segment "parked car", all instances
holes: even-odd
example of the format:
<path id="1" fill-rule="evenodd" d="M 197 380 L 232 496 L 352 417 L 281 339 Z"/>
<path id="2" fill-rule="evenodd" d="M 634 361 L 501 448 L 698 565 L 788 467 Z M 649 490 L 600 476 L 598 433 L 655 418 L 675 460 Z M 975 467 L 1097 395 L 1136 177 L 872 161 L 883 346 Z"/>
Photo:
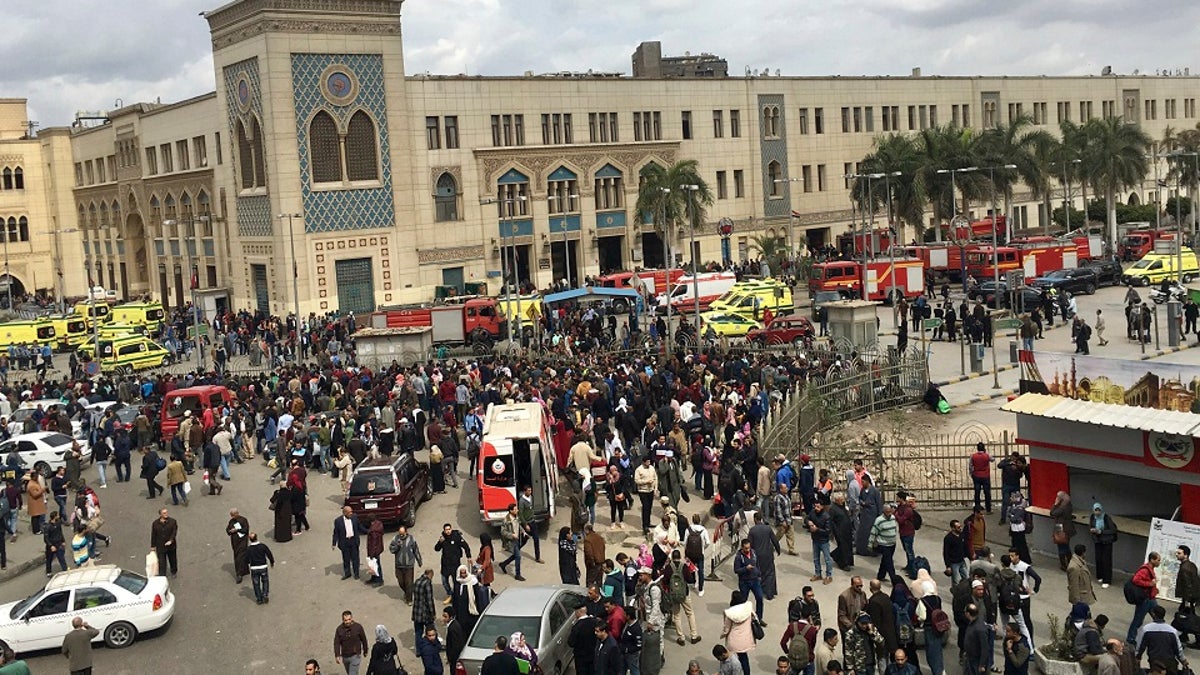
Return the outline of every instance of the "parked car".
<path id="1" fill-rule="evenodd" d="M 348 494 L 344 502 L 361 521 L 373 516 L 386 524 L 398 522 L 410 527 L 415 524 L 418 505 L 432 496 L 432 486 L 429 476 L 430 469 L 427 463 L 419 462 L 409 453 L 365 460 L 356 468 L 351 477 Z"/>
<path id="2" fill-rule="evenodd" d="M 1084 262 L 1085 266 L 1092 269 L 1096 273 L 1098 286 L 1115 285 L 1121 284 L 1121 277 L 1123 273 L 1123 269 L 1119 262 L 1111 260 L 1098 259 L 1095 259 Z"/>
<path id="3" fill-rule="evenodd" d="M 45 587 L 21 601 L 0 605 L 0 647 L 6 647 L 20 653 L 38 650 L 61 649 L 64 635 L 72 630 L 71 620 L 80 615 L 100 633 L 93 641 L 102 641 L 110 648 L 117 649 L 130 646 L 139 634 L 162 628 L 172 619 L 176 599 L 165 576 L 148 578 L 113 565 L 95 565 L 58 573 L 47 582 Z"/>
<path id="4" fill-rule="evenodd" d="M 526 641 L 538 655 L 538 664 L 547 675 L 560 675 L 567 672 L 573 661 L 573 651 L 566 641 L 576 621 L 575 609 L 585 605 L 587 599 L 583 588 L 569 585 L 511 586 L 494 598 L 477 620 L 454 670 L 455 675 L 478 675 L 483 661 L 492 654 L 496 636 L 508 636 L 517 631 L 524 633 Z"/>
<path id="5" fill-rule="evenodd" d="M 708 338 L 710 333 L 716 337 L 743 337 L 752 329 L 759 326 L 759 322 L 741 315 L 716 311 L 712 311 L 701 315 L 704 326 L 701 333 Z"/>
<path id="6" fill-rule="evenodd" d="M 22 469 L 32 469 L 49 478 L 60 466 L 65 466 L 66 455 L 70 452 L 73 443 L 79 443 L 83 462 L 90 461 L 92 452 L 86 440 L 74 439 L 58 432 L 47 432 L 43 431 L 20 435 L 0 443 L 0 456 L 6 460 L 10 453 L 16 448 Z"/>
<path id="7" fill-rule="evenodd" d="M 839 291 L 833 291 L 824 290 L 814 292 L 811 297 L 811 318 L 813 322 L 819 322 L 819 311 L 826 303 L 839 301 L 845 299 Z"/>
<path id="8" fill-rule="evenodd" d="M 1060 292 L 1065 291 L 1074 294 L 1094 294 L 1099 284 L 1095 270 L 1089 267 L 1079 267 L 1055 270 L 1030 281 L 1030 285 L 1043 290 L 1055 289 Z"/>
<path id="9" fill-rule="evenodd" d="M 44 412 L 48 412 L 52 406 L 56 406 L 61 408 L 67 405 L 60 399 L 42 399 L 23 402 L 9 417 L 9 422 L 16 422 L 23 425 L 26 420 L 33 416 L 39 407 Z M 73 434 L 76 438 L 81 437 L 81 426 L 78 420 L 72 420 Z"/>
<path id="10" fill-rule="evenodd" d="M 753 328 L 745 334 L 747 341 L 760 345 L 775 345 L 792 343 L 801 344 L 807 339 L 815 335 L 812 320 L 800 313 L 773 318 L 770 323 L 760 328 Z"/>
<path id="11" fill-rule="evenodd" d="M 1006 281 L 1000 281 L 998 287 L 994 281 L 989 280 L 978 284 L 969 289 L 968 296 L 971 300 L 982 300 L 985 305 L 990 307 L 994 305 L 997 287 L 1001 296 L 999 307 L 1008 308 L 1011 303 L 1011 295 Z M 1019 291 L 1018 309 L 1024 308 L 1027 312 L 1033 306 L 1041 302 L 1042 292 L 1037 288 L 1030 286 L 1023 286 Z"/>

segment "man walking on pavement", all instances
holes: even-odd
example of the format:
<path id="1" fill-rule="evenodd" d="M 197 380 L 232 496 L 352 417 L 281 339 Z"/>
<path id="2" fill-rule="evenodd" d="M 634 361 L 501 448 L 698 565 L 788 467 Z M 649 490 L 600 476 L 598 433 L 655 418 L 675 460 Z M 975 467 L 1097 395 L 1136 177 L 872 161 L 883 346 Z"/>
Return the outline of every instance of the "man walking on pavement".
<path id="1" fill-rule="evenodd" d="M 256 604 L 268 604 L 270 588 L 269 583 L 269 567 L 273 567 L 275 561 L 272 553 L 267 545 L 259 541 L 256 533 L 249 533 L 248 538 L 249 543 L 246 548 L 245 559 L 251 579 L 256 600 Z"/>
<path id="2" fill-rule="evenodd" d="M 414 640 L 423 635 L 426 628 L 433 625 L 435 617 L 435 610 L 433 596 L 433 569 L 425 569 L 421 577 L 415 580 L 413 588 L 413 599 L 411 616 L 414 628 Z"/>
<path id="3" fill-rule="evenodd" d="M 439 569 L 442 585 L 447 597 L 444 604 L 450 604 L 453 593 L 453 586 L 457 568 L 464 558 L 471 558 L 470 548 L 459 531 L 453 529 L 451 523 L 444 523 L 441 535 L 434 547 L 435 552 L 441 552 Z M 432 616 L 429 621 L 433 621 Z"/>
<path id="4" fill-rule="evenodd" d="M 532 487 L 527 485 L 523 490 L 518 502 L 518 515 L 521 527 L 525 534 L 532 540 L 535 557 L 535 562 L 540 564 L 544 563 L 540 555 L 540 542 L 538 522 L 533 511 Z"/>
<path id="5" fill-rule="evenodd" d="M 73 630 L 64 637 L 61 653 L 68 659 L 70 675 L 91 675 L 93 670 L 92 639 L 99 635 L 99 631 L 85 622 L 82 617 L 74 617 L 72 621 Z"/>
<path id="6" fill-rule="evenodd" d="M 701 641 L 690 595 L 690 586 L 695 579 L 688 580 L 688 569 L 682 559 L 682 552 L 677 548 L 671 553 L 671 561 L 665 568 L 663 573 L 669 581 L 669 594 L 673 607 L 673 623 L 677 632 L 677 643 L 681 646 L 685 644 L 684 629 L 685 618 L 690 632 L 689 637 L 691 644 L 696 644 Z M 691 573 L 694 578 L 699 571 Z"/>
<path id="7" fill-rule="evenodd" d="M 1175 588 L 1175 595 L 1180 601 L 1180 613 L 1186 612 L 1194 617 L 1197 610 L 1197 605 L 1200 601 L 1200 574 L 1195 563 L 1190 560 L 1191 548 L 1186 545 L 1180 545 L 1177 549 L 1175 554 L 1179 565 Z M 1181 632 L 1181 639 L 1186 645 L 1190 634 L 1193 638 L 1191 643 L 1192 647 L 1200 643 L 1200 635 L 1189 630 Z"/>
<path id="8" fill-rule="evenodd" d="M 342 559 L 343 573 L 342 580 L 348 579 L 352 576 L 358 579 L 360 567 L 360 537 L 365 531 L 349 506 L 343 506 L 342 515 L 335 519 L 333 523 L 332 540 L 331 548 L 340 549 Z"/>
<path id="9" fill-rule="evenodd" d="M 1135 606 L 1134 615 L 1127 632 L 1126 641 L 1133 644 L 1138 636 L 1138 630 L 1142 625 L 1147 615 L 1158 605 L 1156 601 L 1158 590 L 1155 569 L 1161 564 L 1161 556 L 1156 552 L 1150 552 L 1147 561 L 1140 566 L 1131 579 L 1132 584 L 1141 594 L 1140 600 Z"/>
<path id="10" fill-rule="evenodd" d="M 342 621 L 336 629 L 333 643 L 335 662 L 343 665 L 347 675 L 358 675 L 363 656 L 367 653 L 368 645 L 365 631 L 361 625 L 354 620 L 351 611 L 347 610 L 342 613 Z"/>
<path id="11" fill-rule="evenodd" d="M 974 507 L 981 507 L 981 495 L 988 515 L 992 514 L 991 479 L 991 459 L 983 443 L 979 442 L 976 447 L 976 451 L 971 456 L 969 460 L 969 469 L 974 489 Z"/>
<path id="12" fill-rule="evenodd" d="M 830 551 L 830 517 L 822 501 L 817 499 L 805 522 L 811 536 L 814 574 L 809 581 L 821 581 L 825 584 L 832 583 L 833 563 Z M 822 559 L 824 563 L 824 574 L 822 570 Z"/>
<path id="13" fill-rule="evenodd" d="M 389 550 L 395 557 L 395 570 L 398 583 L 404 594 L 405 603 L 412 605 L 412 592 L 415 566 L 423 566 L 423 562 L 416 539 L 409 535 L 406 526 L 401 525 L 389 545 Z"/>
<path id="14" fill-rule="evenodd" d="M 502 540 L 511 547 L 511 552 L 508 558 L 498 563 L 501 571 L 507 573 L 507 565 L 515 564 L 515 573 L 514 578 L 519 581 L 526 580 L 521 574 L 521 550 L 523 539 L 527 536 L 521 526 L 518 506 L 515 502 L 509 505 L 508 512 L 500 527 Z"/>
<path id="15" fill-rule="evenodd" d="M 169 565 L 171 576 L 176 576 L 178 568 L 177 553 L 177 539 L 178 525 L 175 519 L 169 516 L 166 507 L 159 510 L 159 518 L 152 522 L 150 547 L 152 552 L 156 553 L 158 560 L 159 575 L 165 576 Z"/>
<path id="16" fill-rule="evenodd" d="M 249 529 L 248 520 L 239 513 L 238 509 L 234 508 L 229 511 L 230 517 L 226 530 L 233 551 L 236 581 L 239 585 L 250 572 L 247 562 L 246 553 L 247 555 Z"/>
<path id="17" fill-rule="evenodd" d="M 1104 337 L 1104 333 L 1106 326 L 1101 309 L 1097 309 L 1094 328 L 1099 346 L 1105 346 L 1109 343 Z"/>
<path id="18" fill-rule="evenodd" d="M 775 527 L 775 532 L 777 540 L 786 540 L 789 555 L 796 555 L 795 546 L 795 538 L 793 524 L 793 506 L 787 483 L 779 483 L 777 491 L 771 497 L 770 517 Z"/>

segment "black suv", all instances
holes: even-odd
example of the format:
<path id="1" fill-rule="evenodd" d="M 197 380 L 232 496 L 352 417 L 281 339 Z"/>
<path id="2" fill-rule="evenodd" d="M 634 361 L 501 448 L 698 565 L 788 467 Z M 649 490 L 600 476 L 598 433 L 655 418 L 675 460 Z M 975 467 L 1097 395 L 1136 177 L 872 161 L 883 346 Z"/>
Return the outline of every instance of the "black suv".
<path id="1" fill-rule="evenodd" d="M 1030 285 L 1045 291 L 1051 288 L 1076 294 L 1094 294 L 1099 284 L 1096 271 L 1089 267 L 1079 267 L 1052 271 L 1031 281 Z"/>
<path id="2" fill-rule="evenodd" d="M 419 504 L 432 496 L 432 485 L 430 481 L 428 464 L 416 461 L 412 454 L 401 454 L 395 456 L 364 460 L 353 472 L 344 506 L 350 506 L 355 516 L 363 521 L 372 516 L 386 524 L 398 522 L 410 527 L 414 525 Z"/>
<path id="3" fill-rule="evenodd" d="M 1094 271 L 1097 277 L 1097 284 L 1100 286 L 1113 285 L 1120 285 L 1123 272 L 1123 268 L 1118 261 L 1096 259 L 1084 262 L 1084 266 Z"/>

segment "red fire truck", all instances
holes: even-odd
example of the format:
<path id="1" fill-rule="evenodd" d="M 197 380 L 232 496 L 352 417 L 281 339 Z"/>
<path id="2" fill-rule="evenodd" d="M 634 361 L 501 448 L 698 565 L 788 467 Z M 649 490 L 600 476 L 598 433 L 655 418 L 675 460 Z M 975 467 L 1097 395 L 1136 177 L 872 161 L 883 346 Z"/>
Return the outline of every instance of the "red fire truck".
<path id="1" fill-rule="evenodd" d="M 811 293 L 823 290 L 837 291 L 848 297 L 858 297 L 875 301 L 893 301 L 900 296 L 914 298 L 925 292 L 925 268 L 922 260 L 910 258 L 899 258 L 894 261 L 879 258 L 866 261 L 866 279 L 867 291 L 864 297 L 861 291 L 864 277 L 862 263 L 858 261 L 834 261 L 814 265 L 808 285 Z"/>
<path id="2" fill-rule="evenodd" d="M 849 232 L 837 236 L 837 250 L 845 255 L 861 255 L 865 252 L 872 253 L 878 253 L 885 252 L 898 242 L 894 241 L 892 232 L 887 228 L 881 228 L 865 234 L 861 232 Z"/>
<path id="3" fill-rule="evenodd" d="M 934 243 L 925 245 L 907 246 L 899 249 L 905 257 L 920 259 L 924 264 L 925 268 L 935 275 L 948 277 L 952 281 L 960 281 L 962 266 L 962 253 L 963 249 L 956 245 L 944 243 L 939 244 Z M 968 251 L 977 246 L 973 244 L 966 247 Z"/>
<path id="4" fill-rule="evenodd" d="M 1051 271 L 1066 268 L 1074 268 L 1078 266 L 1078 246 L 1073 242 L 1068 243 L 1053 241 L 1054 242 L 1030 243 L 1011 246 L 1002 246 L 995 250 L 996 267 L 993 263 L 993 247 L 981 246 L 967 253 L 967 272 L 977 280 L 993 279 L 997 265 L 1000 276 L 1004 277 L 1007 271 L 1022 269 L 1027 279 L 1041 276 Z"/>
<path id="5" fill-rule="evenodd" d="M 1175 229 L 1139 229 L 1129 231 L 1121 241 L 1118 248 L 1118 254 L 1124 261 L 1138 260 L 1146 254 L 1153 251 L 1155 242 L 1162 240 L 1173 241 L 1177 234 Z"/>
<path id="6" fill-rule="evenodd" d="M 939 226 L 942 232 L 942 240 L 978 240 L 1003 241 L 1007 235 L 1007 221 L 1006 216 L 1000 216 L 994 219 L 990 217 L 974 221 L 965 226 L 953 227 L 949 224 L 943 224 Z M 926 238 L 933 238 L 933 231 L 926 233 Z"/>
<path id="7" fill-rule="evenodd" d="M 386 308 L 372 314 L 370 326 L 378 328 L 432 327 L 432 343 L 442 345 L 469 345 L 481 351 L 490 349 L 494 343 L 506 335 L 506 321 L 494 297 L 473 297 L 456 304 L 436 305 L 417 305 Z"/>

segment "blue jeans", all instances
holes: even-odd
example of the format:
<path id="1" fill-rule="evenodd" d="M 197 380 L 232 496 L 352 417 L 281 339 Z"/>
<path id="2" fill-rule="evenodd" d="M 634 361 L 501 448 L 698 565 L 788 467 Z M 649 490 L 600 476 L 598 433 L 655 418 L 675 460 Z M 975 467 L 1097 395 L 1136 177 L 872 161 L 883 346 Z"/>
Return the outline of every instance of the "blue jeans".
<path id="1" fill-rule="evenodd" d="M 896 547 L 894 544 L 889 546 L 879 545 L 878 547 L 880 554 L 880 561 L 876 577 L 879 581 L 890 581 L 891 577 L 895 575 L 894 556 Z"/>
<path id="2" fill-rule="evenodd" d="M 254 593 L 257 601 L 262 602 L 269 597 L 269 573 L 267 569 L 261 570 L 251 570 L 251 577 Z"/>
<path id="3" fill-rule="evenodd" d="M 106 472 L 109 462 L 108 460 L 98 460 L 96 463 L 98 474 L 100 487 L 105 487 L 107 483 Z"/>
<path id="4" fill-rule="evenodd" d="M 1010 502 L 1010 497 L 1013 493 L 1021 491 L 1019 486 L 1008 486 L 1002 484 L 1001 488 L 1002 492 L 1001 502 L 1000 506 L 1001 510 L 1001 518 L 1005 518 Z"/>
<path id="5" fill-rule="evenodd" d="M 640 650 L 632 654 L 626 654 L 625 659 L 628 675 L 640 675 Z"/>
<path id="6" fill-rule="evenodd" d="M 763 616 L 763 591 L 760 579 L 747 580 L 739 579 L 739 591 L 748 597 L 752 593 L 755 599 L 756 605 L 756 613 L 760 620 Z"/>
<path id="7" fill-rule="evenodd" d="M 223 454 L 220 459 L 219 472 L 222 479 L 226 480 L 230 480 L 231 478 L 229 471 L 229 464 L 228 455 Z"/>
<path id="8" fill-rule="evenodd" d="M 54 498 L 58 508 L 60 516 L 65 523 L 67 519 L 65 510 L 66 502 L 66 496 L 61 496 L 55 495 Z M 15 511 L 13 516 L 15 525 Z"/>
<path id="9" fill-rule="evenodd" d="M 968 575 L 968 564 L 965 559 L 958 563 L 953 563 L 950 565 L 952 584 L 952 586 L 958 585 L 959 581 L 966 579 Z"/>
<path id="10" fill-rule="evenodd" d="M 187 496 L 184 490 L 184 483 L 179 483 L 170 485 L 172 499 L 172 503 L 177 506 L 180 500 L 187 502 Z"/>
<path id="11" fill-rule="evenodd" d="M 1158 605 L 1156 600 L 1148 598 L 1136 606 L 1133 618 L 1127 633 L 1127 642 L 1132 643 L 1136 641 L 1138 629 L 1142 626 L 1146 617 L 1152 609 Z"/>
<path id="12" fill-rule="evenodd" d="M 821 577 L 832 577 L 834 568 L 830 550 L 830 542 L 827 540 L 822 541 L 812 540 L 812 551 L 814 566 L 814 576 Z M 825 567 L 825 574 L 822 574 L 822 556 L 823 556 Z"/>
<path id="13" fill-rule="evenodd" d="M 521 549 L 520 542 L 519 538 L 512 541 L 512 552 L 510 556 L 499 564 L 502 568 L 511 563 L 514 563 L 515 572 L 515 576 L 521 576 Z"/>
<path id="14" fill-rule="evenodd" d="M 927 626 L 922 629 L 925 635 L 926 655 L 926 661 L 930 671 L 930 675 L 943 675 L 944 671 L 943 648 L 942 637 L 937 634 L 932 627 Z"/>
<path id="15" fill-rule="evenodd" d="M 915 556 L 913 545 L 915 535 L 900 536 L 901 544 L 906 556 L 906 561 L 905 568 L 907 575 L 911 578 L 915 579 L 916 574 L 914 566 Z"/>
<path id="16" fill-rule="evenodd" d="M 8 533 L 15 536 L 18 532 L 18 510 L 11 510 L 8 516 L 6 523 Z"/>
<path id="17" fill-rule="evenodd" d="M 1034 338 L 1022 338 L 1022 348 L 1027 351 L 1032 351 L 1033 349 Z"/>
<path id="18" fill-rule="evenodd" d="M 974 489 L 974 506 L 977 507 L 983 505 L 988 513 L 992 512 L 991 484 L 990 478 L 980 478 L 972 476 L 972 480 Z M 981 505 L 981 496 L 984 502 Z"/>
<path id="19" fill-rule="evenodd" d="M 56 546 L 57 551 L 51 552 L 49 546 L 45 546 L 45 572 L 47 575 L 51 574 L 53 560 L 58 560 L 61 571 L 67 571 L 67 565 L 65 559 L 65 545 Z"/>

